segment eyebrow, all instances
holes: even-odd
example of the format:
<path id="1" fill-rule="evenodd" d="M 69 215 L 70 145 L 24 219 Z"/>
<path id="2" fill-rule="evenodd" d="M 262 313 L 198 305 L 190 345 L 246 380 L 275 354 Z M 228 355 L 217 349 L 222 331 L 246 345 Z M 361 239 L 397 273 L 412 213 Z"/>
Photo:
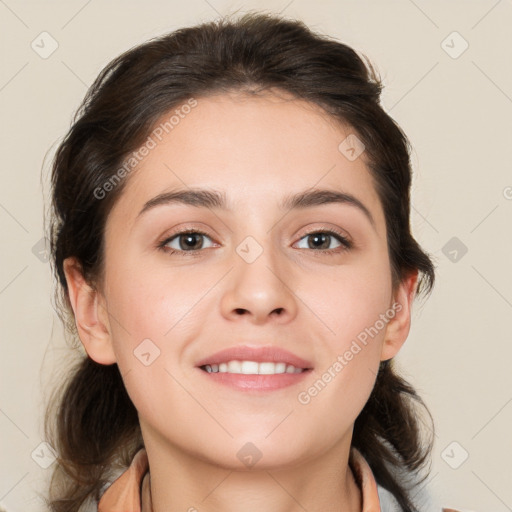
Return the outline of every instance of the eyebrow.
<path id="1" fill-rule="evenodd" d="M 213 208 L 231 211 L 226 200 L 225 194 L 220 191 L 195 188 L 190 188 L 186 189 L 178 189 L 160 194 L 147 201 L 139 213 L 138 217 L 157 206 L 173 204 L 182 204 L 201 208 Z M 376 228 L 375 220 L 367 207 L 358 199 L 349 193 L 327 189 L 311 189 L 291 195 L 286 196 L 279 206 L 282 209 L 290 210 L 295 209 L 303 209 L 315 206 L 337 203 L 338 204 L 346 204 L 355 207 L 364 214 L 371 224 L 374 229 Z"/>

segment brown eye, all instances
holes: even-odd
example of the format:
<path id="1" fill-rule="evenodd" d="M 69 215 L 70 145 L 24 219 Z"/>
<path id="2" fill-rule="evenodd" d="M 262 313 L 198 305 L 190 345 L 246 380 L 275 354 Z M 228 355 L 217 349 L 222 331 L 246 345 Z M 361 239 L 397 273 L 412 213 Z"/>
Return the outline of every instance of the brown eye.
<path id="1" fill-rule="evenodd" d="M 340 234 L 332 231 L 317 231 L 306 235 L 301 240 L 306 240 L 306 245 L 298 248 L 317 250 L 329 252 L 338 252 L 349 249 L 352 245 L 349 240 Z"/>
<path id="2" fill-rule="evenodd" d="M 185 232 L 178 233 L 168 238 L 160 244 L 162 248 L 170 249 L 170 252 L 194 252 L 204 248 L 204 241 L 205 237 L 211 240 L 209 236 L 204 233 L 197 231 L 187 231 Z"/>

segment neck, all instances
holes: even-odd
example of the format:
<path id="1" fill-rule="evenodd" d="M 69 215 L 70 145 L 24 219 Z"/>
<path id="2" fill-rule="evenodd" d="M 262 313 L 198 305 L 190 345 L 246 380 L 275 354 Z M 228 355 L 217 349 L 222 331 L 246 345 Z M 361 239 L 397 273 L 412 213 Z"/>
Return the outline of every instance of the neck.
<path id="1" fill-rule="evenodd" d="M 328 510 L 336 510 L 346 512 L 362 512 L 362 496 L 348 463 L 350 444 L 350 437 L 347 442 L 335 447 L 326 454 L 290 465 L 272 466 L 260 464 L 263 459 L 250 469 L 242 470 L 238 467 L 221 467 L 168 444 L 164 445 L 146 440 L 146 447 L 150 468 L 150 484 L 145 498 L 151 502 L 152 512 L 165 512 L 172 510 L 209 512 L 221 510 L 225 512 L 238 512 L 241 508 L 246 512 L 259 512 L 263 510 L 275 512 L 318 512 Z"/>

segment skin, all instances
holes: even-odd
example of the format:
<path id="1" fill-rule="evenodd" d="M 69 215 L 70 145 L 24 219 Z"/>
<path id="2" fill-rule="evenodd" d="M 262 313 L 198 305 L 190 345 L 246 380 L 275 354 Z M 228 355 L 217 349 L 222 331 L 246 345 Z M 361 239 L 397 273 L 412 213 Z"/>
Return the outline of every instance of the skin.
<path id="1" fill-rule="evenodd" d="M 173 510 L 271 511 L 276 512 L 336 510 L 361 511 L 361 497 L 348 463 L 353 424 L 372 391 L 380 361 L 395 357 L 408 336 L 417 273 L 413 273 L 393 291 L 384 214 L 363 154 L 351 162 L 337 148 L 351 131 L 334 122 L 314 104 L 269 92 L 255 97 L 235 92 L 198 99 L 198 105 L 153 149 L 132 174 L 108 218 L 105 231 L 106 252 L 103 280 L 95 286 L 85 282 L 75 259 L 65 260 L 65 272 L 79 336 L 89 356 L 100 364 L 118 364 L 128 392 L 137 409 L 151 469 L 151 493 L 154 512 Z M 264 393 L 245 393 L 209 382 L 195 366 L 199 359 L 242 342 L 254 346 L 277 345 L 313 362 L 313 370 L 300 385 Z M 397 301 L 402 308 L 308 405 L 299 403 L 297 393 L 308 389 L 348 349 L 359 333 L 371 326 Z M 200 187 L 224 191 L 232 211 L 178 204 L 159 205 L 137 218 L 146 201 L 175 187 Z M 375 222 L 375 228 L 361 211 L 348 204 L 324 204 L 301 210 L 281 210 L 278 205 L 285 196 L 314 187 L 352 193 L 368 208 Z M 157 247 L 157 242 L 173 235 L 178 228 L 200 229 L 209 235 L 196 240 L 201 249 L 172 255 Z M 337 253 L 309 247 L 307 234 L 337 228 L 355 244 L 344 252 L 335 238 L 325 243 Z M 248 236 L 253 237 L 264 251 L 252 264 L 241 258 L 235 248 Z M 161 354 L 147 367 L 133 353 L 145 338 L 159 348 Z M 262 453 L 262 458 L 250 469 L 239 460 L 236 453 L 249 441 Z M 179 237 L 169 244 L 179 249 Z"/>

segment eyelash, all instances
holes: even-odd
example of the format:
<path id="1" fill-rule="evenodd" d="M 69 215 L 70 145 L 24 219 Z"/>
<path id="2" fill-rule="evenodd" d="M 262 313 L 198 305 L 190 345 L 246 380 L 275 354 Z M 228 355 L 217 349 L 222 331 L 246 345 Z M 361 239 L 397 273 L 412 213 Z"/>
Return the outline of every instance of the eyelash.
<path id="1" fill-rule="evenodd" d="M 302 236 L 300 240 L 309 236 L 317 234 L 325 234 L 333 236 L 343 245 L 334 249 L 306 249 L 315 252 L 319 252 L 323 254 L 331 256 L 338 255 L 353 248 L 353 243 L 341 233 L 333 229 L 328 229 L 324 230 L 320 229 L 309 232 Z M 180 235 L 189 234 L 195 234 L 204 236 L 211 238 L 208 234 L 200 230 L 194 229 L 189 229 L 174 233 L 172 236 L 166 238 L 162 241 L 158 243 L 157 248 L 170 255 L 191 253 L 194 256 L 198 256 L 202 249 L 188 251 L 172 249 L 165 246 Z"/>

